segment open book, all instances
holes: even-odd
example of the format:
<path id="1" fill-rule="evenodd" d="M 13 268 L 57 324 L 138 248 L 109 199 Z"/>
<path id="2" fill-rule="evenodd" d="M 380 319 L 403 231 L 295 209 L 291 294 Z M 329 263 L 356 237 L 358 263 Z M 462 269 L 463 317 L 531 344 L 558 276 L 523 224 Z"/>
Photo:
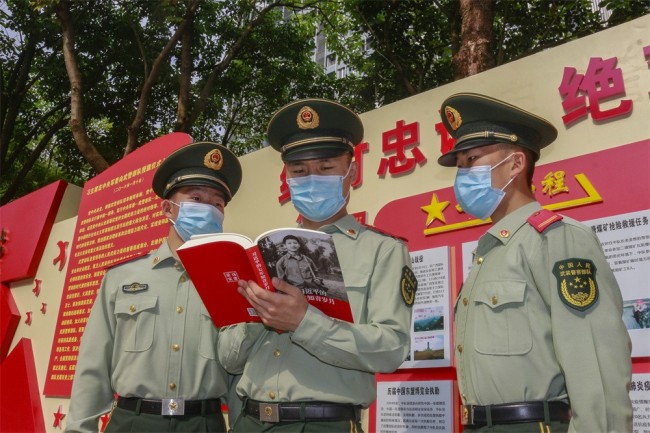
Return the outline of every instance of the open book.
<path id="1" fill-rule="evenodd" d="M 353 321 L 341 268 L 331 235 L 323 232 L 298 228 L 281 228 L 263 233 L 254 240 L 236 233 L 222 233 L 194 236 L 176 251 L 216 326 L 225 326 L 242 322 L 260 322 L 261 320 L 245 298 L 237 292 L 238 280 L 253 280 L 263 288 L 274 291 L 271 281 L 271 277 L 278 277 L 301 289 L 309 303 L 331 317 L 349 322 Z"/>

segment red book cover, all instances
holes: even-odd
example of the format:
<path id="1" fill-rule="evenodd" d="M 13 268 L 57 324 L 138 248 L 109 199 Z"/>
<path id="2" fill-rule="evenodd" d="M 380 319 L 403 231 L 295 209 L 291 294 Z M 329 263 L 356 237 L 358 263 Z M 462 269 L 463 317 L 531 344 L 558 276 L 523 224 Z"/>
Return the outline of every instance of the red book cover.
<path id="1" fill-rule="evenodd" d="M 309 303 L 330 317 L 349 322 L 353 321 L 341 268 L 331 235 L 318 231 L 296 228 L 270 230 L 262 234 L 254 241 L 240 234 L 220 233 L 194 237 L 181 246 L 177 252 L 186 270 L 210 314 L 215 326 L 224 326 L 244 322 L 260 322 L 255 311 L 237 291 L 238 280 L 255 280 L 259 286 L 268 290 L 275 290 L 271 284 L 271 279 L 276 276 L 301 289 Z"/>

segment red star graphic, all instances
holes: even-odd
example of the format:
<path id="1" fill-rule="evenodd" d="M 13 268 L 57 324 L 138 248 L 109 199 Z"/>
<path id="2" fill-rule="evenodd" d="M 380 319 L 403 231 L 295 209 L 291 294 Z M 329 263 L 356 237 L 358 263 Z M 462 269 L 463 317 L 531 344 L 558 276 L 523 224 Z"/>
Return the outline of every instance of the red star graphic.
<path id="1" fill-rule="evenodd" d="M 57 412 L 54 413 L 54 418 L 55 416 L 53 427 L 57 427 L 61 428 L 61 422 L 65 416 L 66 414 L 62 412 L 62 407 L 63 406 L 59 405 Z"/>

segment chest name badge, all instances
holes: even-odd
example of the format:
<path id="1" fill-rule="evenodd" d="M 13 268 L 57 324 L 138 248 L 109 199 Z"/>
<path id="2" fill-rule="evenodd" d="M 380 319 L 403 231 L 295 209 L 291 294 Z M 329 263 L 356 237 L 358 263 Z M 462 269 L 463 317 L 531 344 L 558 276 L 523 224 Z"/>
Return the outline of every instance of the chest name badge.
<path id="1" fill-rule="evenodd" d="M 573 258 L 559 261 L 554 264 L 553 271 L 558 283 L 558 292 L 562 301 L 570 308 L 580 311 L 584 311 L 591 307 L 598 299 L 598 289 L 596 279 L 596 267 L 591 260 L 579 258 Z"/>
<path id="2" fill-rule="evenodd" d="M 400 285 L 402 298 L 407 306 L 412 306 L 414 302 L 417 289 L 417 279 L 410 267 L 404 265 L 400 282 Z"/>
<path id="3" fill-rule="evenodd" d="M 135 282 L 128 285 L 123 285 L 121 290 L 125 293 L 137 293 L 142 292 L 148 290 L 148 284 L 142 284 Z"/>

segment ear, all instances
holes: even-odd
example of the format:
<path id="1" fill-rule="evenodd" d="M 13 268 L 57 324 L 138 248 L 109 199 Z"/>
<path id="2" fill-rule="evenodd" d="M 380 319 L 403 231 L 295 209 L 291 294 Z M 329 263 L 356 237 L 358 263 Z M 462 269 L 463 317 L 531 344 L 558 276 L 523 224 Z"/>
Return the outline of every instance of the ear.
<path id="1" fill-rule="evenodd" d="M 173 219 L 172 208 L 172 203 L 168 200 L 163 200 L 161 203 L 161 209 L 163 213 L 167 218 L 172 219 Z"/>
<path id="2" fill-rule="evenodd" d="M 351 183 L 353 183 L 357 180 L 358 170 L 359 168 L 357 163 L 356 160 L 352 160 L 351 162 L 350 171 L 350 177 Z"/>
<path id="3" fill-rule="evenodd" d="M 526 162 L 527 157 L 525 152 L 514 152 L 512 159 L 511 178 L 518 175 L 526 170 L 527 160 Z"/>

